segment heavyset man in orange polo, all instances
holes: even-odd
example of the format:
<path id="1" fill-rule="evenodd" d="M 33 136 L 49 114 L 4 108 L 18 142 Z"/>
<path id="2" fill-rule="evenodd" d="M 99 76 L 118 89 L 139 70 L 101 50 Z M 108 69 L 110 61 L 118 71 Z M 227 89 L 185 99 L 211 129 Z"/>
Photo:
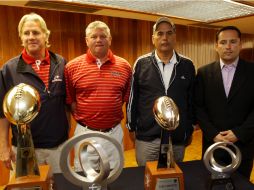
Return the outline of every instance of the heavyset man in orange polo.
<path id="1" fill-rule="evenodd" d="M 110 48 L 112 38 L 111 36 L 109 27 L 104 23 L 100 21 L 94 21 L 87 26 L 86 31 L 86 43 L 89 48 L 86 53 L 74 59 L 67 64 L 65 73 L 67 92 L 67 103 L 70 107 L 74 118 L 77 122 L 75 133 L 76 134 L 84 133 L 90 131 L 99 131 L 107 133 L 114 138 L 122 145 L 123 133 L 120 123 L 123 117 L 122 109 L 123 103 L 128 101 L 129 96 L 131 75 L 132 73 L 131 68 L 128 62 L 122 58 L 114 55 Z M 114 167 L 114 157 L 112 147 L 105 142 L 100 142 L 101 139 L 96 141 L 101 144 L 110 158 L 111 169 Z M 76 148 L 74 163 L 76 171 L 80 169 L 78 158 L 78 153 Z M 93 159 L 94 168 L 97 164 L 97 158 Z M 94 149 L 87 149 L 90 154 L 94 153 Z M 76 145 L 77 148 L 80 145 Z"/>

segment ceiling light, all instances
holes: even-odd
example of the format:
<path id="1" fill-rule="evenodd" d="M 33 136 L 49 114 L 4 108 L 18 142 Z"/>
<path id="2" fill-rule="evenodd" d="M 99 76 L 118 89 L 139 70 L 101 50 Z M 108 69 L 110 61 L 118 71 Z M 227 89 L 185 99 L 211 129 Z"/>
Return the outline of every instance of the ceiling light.
<path id="1" fill-rule="evenodd" d="M 84 4 L 96 5 L 101 6 L 105 6 L 111 8 L 123 9 L 128 10 L 132 10 L 140 12 L 164 16 L 174 17 L 187 19 L 197 21 L 206 22 L 206 23 L 239 17 L 241 17 L 254 14 L 254 7 L 236 2 L 229 0 L 195 0 L 197 1 L 189 0 L 103 0 L 105 1 L 97 0 L 72 0 L 72 2 Z"/>

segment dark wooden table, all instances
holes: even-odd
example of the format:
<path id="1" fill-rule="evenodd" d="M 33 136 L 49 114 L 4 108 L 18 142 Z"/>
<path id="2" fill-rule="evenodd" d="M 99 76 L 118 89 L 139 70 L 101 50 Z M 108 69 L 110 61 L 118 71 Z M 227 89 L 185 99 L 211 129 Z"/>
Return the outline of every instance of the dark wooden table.
<path id="1" fill-rule="evenodd" d="M 181 168 L 184 174 L 184 178 L 185 190 L 208 190 L 208 183 L 210 178 L 210 174 L 205 167 L 202 161 L 190 161 L 186 162 L 178 163 L 179 167 Z M 144 190 L 144 167 L 132 167 L 130 168 L 124 168 L 121 174 L 118 179 L 111 184 L 108 185 L 108 190 Z M 70 183 L 67 179 L 64 178 L 63 174 L 59 173 L 54 175 L 55 180 L 55 184 L 56 190 L 81 190 L 82 188 Z M 236 190 L 254 190 L 254 185 L 238 173 L 232 174 L 232 179 L 234 183 Z"/>

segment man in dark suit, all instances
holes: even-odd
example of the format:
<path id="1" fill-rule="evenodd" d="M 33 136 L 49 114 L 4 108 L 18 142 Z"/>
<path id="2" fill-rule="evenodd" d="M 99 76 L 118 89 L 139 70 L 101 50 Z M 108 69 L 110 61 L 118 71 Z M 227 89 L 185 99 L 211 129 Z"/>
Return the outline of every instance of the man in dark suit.
<path id="1" fill-rule="evenodd" d="M 203 154 L 210 145 L 216 142 L 232 142 L 239 148 L 242 154 L 242 161 L 238 171 L 249 179 L 252 170 L 254 153 L 254 63 L 247 62 L 238 57 L 242 47 L 241 40 L 241 33 L 239 29 L 233 26 L 226 26 L 219 30 L 216 35 L 216 50 L 219 56 L 220 60 L 204 66 L 198 69 L 196 80 L 195 93 L 195 104 L 198 123 L 203 132 Z M 215 154 L 215 158 L 217 158 L 226 164 L 231 163 L 231 159 L 227 153 L 226 155 L 224 150 Z"/>

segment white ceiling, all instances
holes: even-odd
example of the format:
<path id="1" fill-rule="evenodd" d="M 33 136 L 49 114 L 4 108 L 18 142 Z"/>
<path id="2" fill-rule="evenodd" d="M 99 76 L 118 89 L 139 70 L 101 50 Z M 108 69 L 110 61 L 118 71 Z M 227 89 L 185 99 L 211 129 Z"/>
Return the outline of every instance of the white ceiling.
<path id="1" fill-rule="evenodd" d="M 91 14 L 119 17 L 154 21 L 161 16 L 169 16 L 175 24 L 189 25 L 193 26 L 215 28 L 227 25 L 234 25 L 240 28 L 243 33 L 247 33 L 254 34 L 254 1 L 250 0 L 239 1 L 225 0 L 55 0 L 51 1 L 41 0 L 20 0 L 18 1 L 11 0 L 7 1 L 0 1 L 0 4 L 14 6 L 20 6 L 50 9 Z"/>
<path id="2" fill-rule="evenodd" d="M 146 13 L 165 15 L 172 17 L 182 18 L 203 22 L 210 22 L 240 17 L 245 16 L 254 15 L 254 7 L 248 5 L 233 1 L 229 0 L 182 0 L 102 0 L 65 0 L 68 2 L 84 4 L 97 5 L 103 5 L 109 7 L 117 8 L 122 9 L 140 11 Z"/>

